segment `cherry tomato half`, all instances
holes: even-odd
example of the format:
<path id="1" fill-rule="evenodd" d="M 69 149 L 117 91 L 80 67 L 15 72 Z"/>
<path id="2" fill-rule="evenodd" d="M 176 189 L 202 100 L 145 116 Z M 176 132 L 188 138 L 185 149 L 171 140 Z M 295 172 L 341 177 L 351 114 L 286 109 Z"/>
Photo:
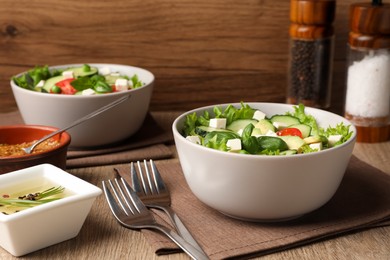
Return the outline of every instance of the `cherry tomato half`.
<path id="1" fill-rule="evenodd" d="M 75 79 L 73 78 L 67 78 L 69 79 L 65 79 L 56 83 L 55 85 L 61 88 L 61 94 L 63 94 L 74 95 L 77 91 L 71 84 L 71 82 Z"/>
<path id="2" fill-rule="evenodd" d="M 280 136 L 300 136 L 298 137 L 302 138 L 302 134 L 300 130 L 296 128 L 286 128 L 276 132 L 277 135 Z"/>

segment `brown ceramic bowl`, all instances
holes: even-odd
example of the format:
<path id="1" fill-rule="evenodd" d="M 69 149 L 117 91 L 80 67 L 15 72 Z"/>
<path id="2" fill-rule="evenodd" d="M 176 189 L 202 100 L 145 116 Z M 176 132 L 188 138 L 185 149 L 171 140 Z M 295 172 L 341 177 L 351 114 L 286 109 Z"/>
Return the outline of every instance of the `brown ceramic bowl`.
<path id="1" fill-rule="evenodd" d="M 40 164 L 47 163 L 54 165 L 62 169 L 66 169 L 66 156 L 69 144 L 70 144 L 71 138 L 69 134 L 64 132 L 51 138 L 59 142 L 59 145 L 44 151 L 37 151 L 36 153 L 19 155 L 5 156 L 0 156 L 0 174 L 1 174 L 17 170 L 33 166 Z M 33 125 L 11 125 L 9 126 L 0 126 L 0 144 L 6 144 L 13 145 L 31 142 L 39 139 L 57 130 L 57 128 L 53 127 Z"/>

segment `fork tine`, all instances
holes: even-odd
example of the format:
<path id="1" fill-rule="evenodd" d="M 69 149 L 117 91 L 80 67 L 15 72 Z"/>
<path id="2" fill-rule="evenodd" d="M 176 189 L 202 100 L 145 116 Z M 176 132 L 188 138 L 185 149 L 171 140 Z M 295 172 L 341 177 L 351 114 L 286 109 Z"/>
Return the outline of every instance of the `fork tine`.
<path id="1" fill-rule="evenodd" d="M 118 183 L 116 178 L 115 177 L 115 182 L 118 188 L 115 188 L 114 185 L 111 180 L 108 180 L 108 181 L 113 192 L 116 198 L 116 200 L 119 204 L 122 209 L 125 213 L 126 215 L 133 214 L 133 212 L 131 208 L 127 202 L 128 201 L 124 201 L 124 196 L 123 192 L 120 188 L 119 183 Z M 122 196 L 120 196 L 117 190 L 119 190 Z M 126 202 L 127 208 L 128 209 L 126 209 L 125 204 Z M 129 213 L 128 210 L 126 210 L 129 209 L 130 211 Z"/>
<path id="2" fill-rule="evenodd" d="M 158 193 L 160 193 L 164 191 L 167 191 L 167 189 L 165 185 L 161 175 L 158 170 L 153 160 L 151 158 L 150 160 L 150 164 L 152 169 L 153 177 L 155 182 L 155 186 L 157 190 Z"/>
<path id="3" fill-rule="evenodd" d="M 134 190 L 134 191 L 138 193 L 143 191 L 142 187 L 141 187 L 137 172 L 136 170 L 133 162 L 132 161 L 130 166 L 131 170 L 131 178 L 132 186 Z"/>
<path id="4" fill-rule="evenodd" d="M 156 194 L 156 189 L 154 176 L 152 177 L 149 170 L 148 164 L 146 160 L 144 160 L 144 166 L 146 174 L 147 179 L 151 194 Z"/>
<path id="5" fill-rule="evenodd" d="M 137 161 L 137 163 L 139 174 L 141 181 L 143 189 L 145 194 L 147 195 L 151 194 L 149 186 L 148 186 L 144 176 L 143 171 L 142 169 L 139 161 Z"/>
<path id="6" fill-rule="evenodd" d="M 118 220 L 125 215 L 124 211 L 118 205 L 118 204 L 114 198 L 114 197 L 104 181 L 102 181 L 103 189 L 108 203 L 111 211 L 117 220 Z"/>
<path id="7" fill-rule="evenodd" d="M 117 194 L 117 196 L 118 202 L 119 200 L 123 208 L 125 203 L 128 209 L 130 210 L 132 214 L 136 214 L 135 213 L 126 195 L 125 195 L 121 186 L 117 179 L 115 178 L 114 180 L 117 187 L 121 196 L 121 198 L 120 199 Z M 125 208 L 124 210 L 128 216 L 129 214 Z M 123 178 L 121 178 L 122 182 L 123 184 Z M 114 193 L 116 193 L 116 191 L 114 188 Z M 128 189 L 125 186 L 126 190 Z M 123 203 L 124 201 L 124 205 Z"/>
<path id="8" fill-rule="evenodd" d="M 132 202 L 134 207 L 136 208 L 138 212 L 146 211 L 148 210 L 141 200 L 135 192 L 127 183 L 122 177 L 121 180 L 125 189 L 126 189 L 127 193 L 129 196 Z"/>

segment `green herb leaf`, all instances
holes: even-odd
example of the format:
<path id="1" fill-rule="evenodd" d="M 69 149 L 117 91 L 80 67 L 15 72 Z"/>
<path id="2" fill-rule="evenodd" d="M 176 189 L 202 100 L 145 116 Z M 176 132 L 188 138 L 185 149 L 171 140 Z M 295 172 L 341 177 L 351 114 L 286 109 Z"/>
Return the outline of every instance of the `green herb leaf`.
<path id="1" fill-rule="evenodd" d="M 112 92 L 112 87 L 110 85 L 103 81 L 98 81 L 94 84 L 96 85 L 92 88 L 97 92 L 100 93 L 107 93 Z"/>
<path id="2" fill-rule="evenodd" d="M 251 135 L 254 128 L 254 126 L 253 124 L 249 124 L 249 125 L 245 127 L 243 131 L 241 136 L 242 140 L 243 148 L 245 150 L 251 154 L 255 154 L 259 153 L 260 149 L 257 138 L 256 137 Z"/>
<path id="3" fill-rule="evenodd" d="M 92 89 L 94 88 L 94 84 L 93 80 L 92 80 L 88 77 L 80 77 L 74 80 L 70 83 L 77 91 L 83 91 L 83 90 L 91 88 Z"/>

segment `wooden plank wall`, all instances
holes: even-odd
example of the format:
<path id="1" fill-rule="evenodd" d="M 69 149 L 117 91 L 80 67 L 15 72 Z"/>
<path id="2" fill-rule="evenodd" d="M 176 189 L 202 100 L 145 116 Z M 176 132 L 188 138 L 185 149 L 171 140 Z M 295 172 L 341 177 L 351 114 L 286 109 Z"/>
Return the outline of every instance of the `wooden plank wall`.
<path id="1" fill-rule="evenodd" d="M 17 108 L 9 84 L 9 79 L 13 75 L 33 67 L 38 64 L 97 63 L 119 63 L 143 67 L 153 72 L 157 78 L 150 110 L 185 110 L 205 105 L 228 102 L 250 101 L 285 102 L 286 77 L 288 53 L 289 1 L 259 0 L 157 0 L 97 0 L 93 1 L 67 0 L 0 0 L 0 111 L 9 111 Z M 348 9 L 353 0 L 337 1 L 337 8 L 335 24 L 336 36 L 332 106 L 330 110 L 341 113 L 343 109 L 348 25 Z"/>

